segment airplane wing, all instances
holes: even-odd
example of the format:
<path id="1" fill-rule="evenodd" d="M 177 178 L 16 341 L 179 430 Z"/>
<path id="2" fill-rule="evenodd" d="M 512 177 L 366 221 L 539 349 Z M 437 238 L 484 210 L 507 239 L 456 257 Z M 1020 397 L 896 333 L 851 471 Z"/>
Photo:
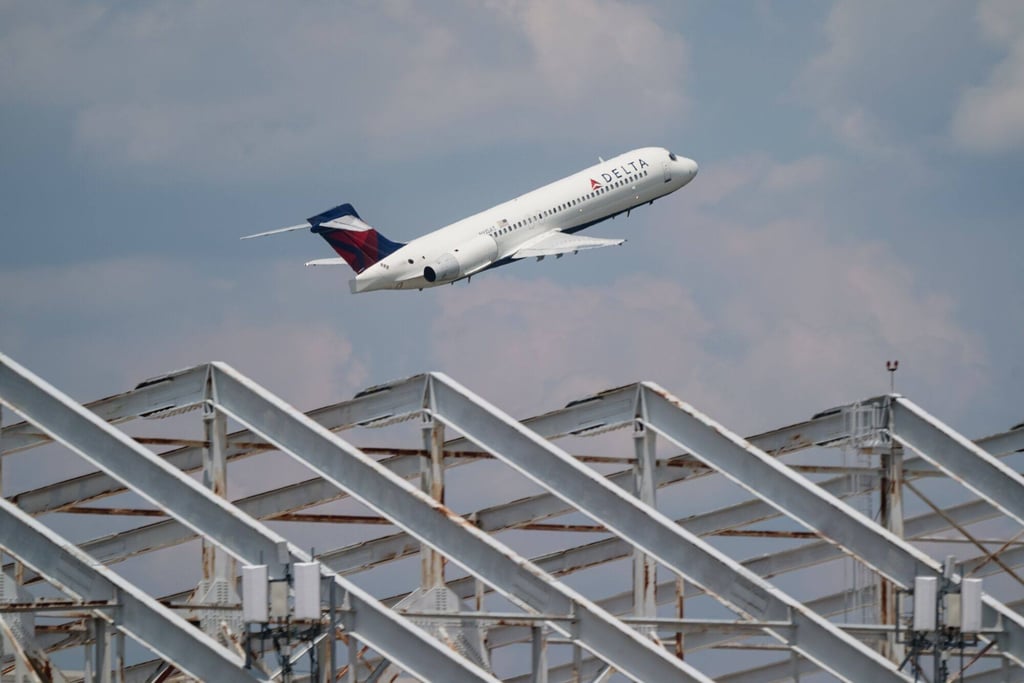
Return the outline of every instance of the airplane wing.
<path id="1" fill-rule="evenodd" d="M 541 258 L 552 255 L 559 256 L 568 253 L 575 253 L 581 250 L 620 245 L 626 241 L 622 239 L 611 239 L 579 236 L 564 233 L 558 230 L 553 230 L 527 242 L 511 255 L 512 260 L 533 257 Z"/>

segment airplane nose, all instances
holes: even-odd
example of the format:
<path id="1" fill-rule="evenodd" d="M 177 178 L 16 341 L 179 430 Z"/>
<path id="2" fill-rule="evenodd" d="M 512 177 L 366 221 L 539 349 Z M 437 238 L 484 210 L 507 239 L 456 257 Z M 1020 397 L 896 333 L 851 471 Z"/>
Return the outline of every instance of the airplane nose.
<path id="1" fill-rule="evenodd" d="M 696 161 L 688 158 L 681 158 L 679 162 L 682 168 L 682 172 L 688 176 L 688 181 L 693 179 L 698 174 L 699 167 Z"/>

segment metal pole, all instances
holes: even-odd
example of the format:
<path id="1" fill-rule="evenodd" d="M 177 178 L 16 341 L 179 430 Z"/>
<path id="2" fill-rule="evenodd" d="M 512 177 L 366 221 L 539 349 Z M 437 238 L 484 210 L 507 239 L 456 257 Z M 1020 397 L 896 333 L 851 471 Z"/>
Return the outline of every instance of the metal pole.
<path id="1" fill-rule="evenodd" d="M 685 581 L 681 576 L 677 576 L 675 583 L 676 601 L 676 617 L 681 620 L 685 618 Z M 675 635 L 675 650 L 676 656 L 680 659 L 685 659 L 684 635 L 682 630 L 678 630 Z"/>
<path id="2" fill-rule="evenodd" d="M 337 667 L 336 646 L 337 595 L 337 585 L 334 581 L 330 581 L 328 591 L 329 598 L 328 619 L 327 649 L 326 654 L 322 659 L 323 682 L 333 682 Z"/>
<path id="3" fill-rule="evenodd" d="M 903 485 L 903 448 L 890 439 L 889 451 L 881 456 L 882 476 L 879 483 L 880 489 L 880 524 L 900 538 L 904 538 Z M 880 575 L 879 588 L 879 611 L 880 623 L 887 625 L 896 625 L 900 617 L 898 610 L 895 583 Z M 888 634 L 882 644 L 881 653 L 895 663 L 902 662 L 905 656 L 905 649 L 898 641 L 897 635 L 894 630 Z M 889 408 L 888 423 L 890 434 L 894 428 L 894 420 L 891 402 Z"/>
<path id="4" fill-rule="evenodd" d="M 111 636 L 113 640 L 113 653 L 115 658 L 114 665 L 114 679 L 115 683 L 125 683 L 125 641 L 124 634 L 119 630 L 111 628 Z M 115 618 L 118 618 L 118 614 L 115 610 Z"/>
<path id="5" fill-rule="evenodd" d="M 203 423 L 206 446 L 203 450 L 203 485 L 221 498 L 227 498 L 227 419 L 224 413 L 218 410 L 208 402 L 204 407 Z M 236 573 L 236 561 L 229 555 L 204 537 L 202 543 L 203 580 L 211 587 L 217 580 L 223 580 L 233 584 Z"/>
<path id="6" fill-rule="evenodd" d="M 353 633 L 349 630 L 348 637 L 348 669 L 346 683 L 358 683 L 358 673 L 357 669 L 358 655 L 358 643 Z"/>
<path id="7" fill-rule="evenodd" d="M 3 497 L 3 460 L 4 456 L 3 447 L 3 407 L 0 403 L 0 497 Z M 3 629 L 0 629 L 0 657 L 4 656 L 9 649 L 13 649 L 13 644 L 8 644 L 6 635 Z M 8 581 L 7 577 L 0 574 L 0 597 L 5 597 L 4 587 L 3 582 Z M 0 548 L 0 568 L 6 564 L 5 555 Z"/>
<path id="8" fill-rule="evenodd" d="M 633 431 L 635 456 L 633 471 L 634 495 L 642 502 L 655 508 L 656 488 L 656 433 L 646 428 L 642 394 L 638 394 L 638 409 Z M 657 563 L 654 558 L 635 547 L 633 554 L 633 592 L 634 616 L 641 618 L 651 618 L 657 616 L 656 590 L 657 582 Z M 657 629 L 652 626 L 642 626 L 637 629 L 657 641 Z"/>
<path id="9" fill-rule="evenodd" d="M 109 683 L 109 671 L 105 664 L 107 651 L 106 640 L 107 633 L 106 622 L 97 617 L 91 620 L 94 643 L 94 665 L 92 679 L 94 683 Z"/>
<path id="10" fill-rule="evenodd" d="M 546 642 L 544 634 L 544 628 L 542 624 L 537 624 L 531 627 L 532 635 L 532 648 L 531 657 L 533 676 L 533 683 L 547 683 L 548 679 L 546 655 Z"/>
<path id="11" fill-rule="evenodd" d="M 429 457 L 421 460 L 421 490 L 434 500 L 443 504 L 445 496 L 444 483 L 444 424 L 425 413 L 422 431 L 424 447 Z M 424 591 L 444 585 L 444 556 L 426 544 L 421 544 L 421 586 Z"/>

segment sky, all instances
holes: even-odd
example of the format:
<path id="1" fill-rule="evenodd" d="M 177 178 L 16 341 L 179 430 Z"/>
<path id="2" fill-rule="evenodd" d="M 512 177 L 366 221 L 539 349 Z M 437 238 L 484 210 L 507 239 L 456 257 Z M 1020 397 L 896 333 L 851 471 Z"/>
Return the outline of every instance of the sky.
<path id="1" fill-rule="evenodd" d="M 442 371 L 512 415 L 526 418 L 615 385 L 650 379 L 740 434 L 751 434 L 888 391 L 887 360 L 899 359 L 896 389 L 968 437 L 992 434 L 1024 421 L 1024 4 L 1016 0 L 835 0 L 819 3 L 583 0 L 480 0 L 280 3 L 263 0 L 151 2 L 0 0 L 0 350 L 82 402 L 130 389 L 145 378 L 212 360 L 224 360 L 303 410 L 342 400 L 368 386 L 430 370 Z M 295 223 L 345 201 L 388 238 L 403 242 L 629 149 L 659 145 L 700 162 L 700 174 L 684 190 L 586 233 L 629 240 L 623 247 L 517 264 L 427 292 L 349 293 L 347 268 L 303 268 L 305 260 L 334 256 L 322 239 L 300 232 L 240 243 L 238 237 Z M 67 458 L 39 468 L 34 451 L 22 461 L 22 484 L 74 475 Z"/>
<path id="2" fill-rule="evenodd" d="M 441 370 L 515 416 L 526 417 L 618 384 L 651 379 L 741 434 L 795 422 L 823 409 L 886 392 L 885 361 L 898 358 L 897 389 L 968 436 L 999 432 L 1023 420 L 1024 255 L 1024 4 L 1012 0 L 800 3 L 624 2 L 617 0 L 404 2 L 35 2 L 3 0 L 0 17 L 0 350 L 83 402 L 128 389 L 146 377 L 210 360 L 226 361 L 302 409 L 345 399 L 366 386 L 429 370 Z M 391 240 L 408 240 L 626 150 L 660 145 L 700 162 L 696 181 L 652 206 L 590 229 L 589 235 L 627 238 L 625 247 L 513 265 L 455 285 L 426 291 L 349 294 L 347 268 L 304 269 L 304 261 L 333 255 L 320 239 L 300 232 L 240 243 L 240 236 L 295 223 L 345 201 Z"/>

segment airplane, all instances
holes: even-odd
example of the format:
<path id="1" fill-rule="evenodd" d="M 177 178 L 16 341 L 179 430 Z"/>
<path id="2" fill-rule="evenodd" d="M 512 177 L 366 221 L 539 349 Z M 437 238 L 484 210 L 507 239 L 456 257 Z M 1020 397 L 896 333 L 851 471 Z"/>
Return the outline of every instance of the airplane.
<path id="1" fill-rule="evenodd" d="M 351 293 L 385 290 L 423 289 L 453 283 L 490 269 L 531 257 L 541 260 L 548 255 L 560 258 L 565 254 L 593 248 L 621 245 L 626 240 L 579 236 L 577 232 L 645 204 L 650 204 L 690 183 L 698 172 L 697 162 L 659 147 L 635 149 L 593 166 L 405 243 L 392 241 L 363 221 L 351 204 L 342 204 L 310 218 L 305 223 L 242 237 L 247 239 L 303 229 L 322 236 L 339 256 L 306 262 L 307 266 L 348 264 L 357 275 L 349 282 Z"/>

